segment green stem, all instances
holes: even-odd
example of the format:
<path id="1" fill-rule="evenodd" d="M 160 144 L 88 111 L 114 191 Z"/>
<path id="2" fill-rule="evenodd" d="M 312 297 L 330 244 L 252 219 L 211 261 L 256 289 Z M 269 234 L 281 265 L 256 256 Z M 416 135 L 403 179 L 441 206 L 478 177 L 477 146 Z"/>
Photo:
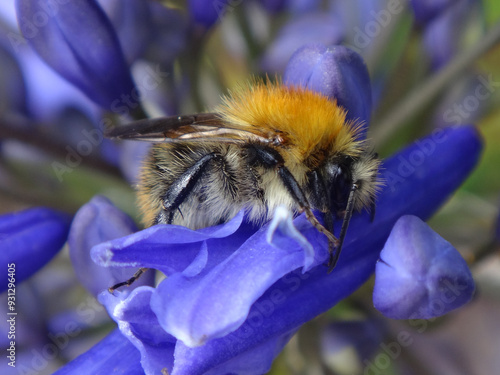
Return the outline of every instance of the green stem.
<path id="1" fill-rule="evenodd" d="M 449 84 L 458 78 L 461 73 L 500 41 L 500 23 L 498 23 L 475 45 L 460 55 L 439 72 L 432 76 L 411 92 L 399 103 L 394 106 L 395 109 L 380 121 L 372 138 L 378 149 L 385 144 L 396 131 L 401 128 L 407 123 L 407 119 L 412 117 L 416 114 L 423 108 L 434 100 L 439 93 Z"/>

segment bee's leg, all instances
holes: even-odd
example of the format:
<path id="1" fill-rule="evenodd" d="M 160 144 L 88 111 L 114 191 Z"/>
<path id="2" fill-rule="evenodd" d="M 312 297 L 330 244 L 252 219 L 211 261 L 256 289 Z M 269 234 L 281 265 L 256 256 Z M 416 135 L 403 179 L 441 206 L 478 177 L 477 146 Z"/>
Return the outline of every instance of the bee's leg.
<path id="1" fill-rule="evenodd" d="M 200 178 L 203 174 L 211 161 L 222 161 L 222 156 L 217 153 L 211 153 L 204 156 L 190 167 L 178 178 L 171 184 L 165 193 L 162 198 L 162 211 L 157 217 L 156 222 L 170 224 L 172 223 L 175 211 L 179 209 L 180 206 L 191 193 L 195 187 Z"/>
<path id="2" fill-rule="evenodd" d="M 199 179 L 206 170 L 206 168 L 212 160 L 222 159 L 221 155 L 217 153 L 211 153 L 204 156 L 189 168 L 178 178 L 170 185 L 163 197 L 162 204 L 162 210 L 156 218 L 154 224 L 171 224 L 174 216 L 175 212 L 192 191 Z M 131 278 L 125 281 L 108 288 L 109 292 L 111 293 L 118 288 L 124 286 L 129 286 L 139 278 L 148 268 L 140 268 Z"/>
<path id="3" fill-rule="evenodd" d="M 312 223 L 315 228 L 326 236 L 330 242 L 334 244 L 334 246 L 338 247 L 340 241 L 335 236 L 320 223 L 313 213 L 311 208 L 304 193 L 295 179 L 289 170 L 284 165 L 280 165 L 277 170 L 280 177 L 283 183 L 290 194 L 299 207 L 300 210 L 305 213 L 307 219 Z"/>
<path id="4" fill-rule="evenodd" d="M 112 293 L 117 289 L 123 286 L 129 286 L 137 280 L 144 272 L 148 270 L 148 268 L 140 268 L 132 277 L 127 280 L 123 282 L 118 283 L 109 288 L 108 289 L 109 292 Z"/>

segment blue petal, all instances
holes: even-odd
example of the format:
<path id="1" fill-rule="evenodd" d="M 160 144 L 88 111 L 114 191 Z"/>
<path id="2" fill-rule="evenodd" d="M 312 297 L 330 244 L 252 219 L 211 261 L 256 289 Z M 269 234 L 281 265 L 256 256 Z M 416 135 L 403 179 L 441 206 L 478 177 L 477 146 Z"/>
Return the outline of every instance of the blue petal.
<path id="1" fill-rule="evenodd" d="M 159 285 L 151 300 L 151 305 L 157 316 L 161 326 L 168 332 L 184 342 L 188 346 L 199 346 L 212 339 L 224 336 L 238 328 L 245 320 L 253 303 L 276 281 L 297 268 L 316 265 L 324 262 L 327 258 L 327 245 L 325 241 L 318 241 L 318 237 L 324 237 L 303 216 L 295 221 L 297 228 L 292 230 L 287 226 L 271 225 L 264 226 L 252 236 L 240 247 L 215 267 L 206 269 L 194 276 L 178 273 L 171 275 Z M 268 234 L 269 229 L 278 232 L 293 232 L 293 237 L 286 240 L 282 233 Z M 208 248 L 208 257 L 219 251 L 218 246 Z M 307 253 L 312 251 L 310 243 L 317 244 L 316 256 Z M 267 241 L 270 237 L 275 239 L 274 245 L 269 245 Z M 302 233 L 301 238 L 297 239 L 297 229 Z M 311 264 L 315 260 L 315 264 Z"/>
<path id="2" fill-rule="evenodd" d="M 197 257 L 203 245 L 203 241 L 207 241 L 208 245 L 218 249 L 210 263 L 214 263 L 226 258 L 238 246 L 246 240 L 252 229 L 247 226 L 242 226 L 243 211 L 229 222 L 215 227 L 205 228 L 195 231 L 181 226 L 167 225 L 157 225 L 125 237 L 103 243 L 94 247 L 91 254 L 93 259 L 97 264 L 107 267 L 113 266 L 130 267 L 144 267 L 157 269 L 168 275 L 185 270 Z"/>
<path id="3" fill-rule="evenodd" d="M 96 296 L 102 291 L 119 282 L 127 280 L 131 275 L 130 271 L 121 267 L 104 268 L 97 265 L 91 260 L 90 251 L 93 246 L 109 240 L 125 236 L 136 231 L 136 226 L 128 216 L 112 205 L 108 199 L 97 195 L 91 201 L 80 208 L 73 221 L 70 232 L 68 242 L 70 250 L 70 257 L 77 276 L 81 283 L 88 289 L 90 293 Z M 152 273 L 148 273 L 138 281 L 136 285 L 147 284 L 152 284 L 154 275 Z"/>
<path id="4" fill-rule="evenodd" d="M 453 246 L 433 231 L 430 227 L 415 216 L 403 216 L 396 223 L 380 255 L 380 259 L 376 267 L 376 278 L 373 297 L 375 307 L 386 316 L 395 319 L 427 319 L 443 315 L 465 304 L 472 298 L 475 288 L 473 279 L 465 261 Z"/>
<path id="5" fill-rule="evenodd" d="M 46 1 L 16 0 L 18 19 L 21 31 L 30 44 L 45 62 L 62 76 L 79 88 L 91 99 L 102 107 L 112 110 L 121 99 L 122 95 L 130 95 L 136 90 L 122 52 L 118 39 L 110 22 L 95 0 L 76 0 L 59 4 Z"/>
<path id="6" fill-rule="evenodd" d="M 141 364 L 146 374 L 159 374 L 163 368 L 167 368 L 170 374 L 173 366 L 173 356 L 175 347 L 176 339 L 164 331 L 158 324 L 158 320 L 149 306 L 152 293 L 155 292 L 153 288 L 145 286 L 134 289 L 130 294 L 126 293 L 118 293 L 118 297 L 113 295 L 106 291 L 102 292 L 99 296 L 99 301 L 106 306 L 110 315 L 117 323 L 123 335 L 128 338 L 131 342 L 139 351 L 141 355 Z"/>
<path id="7" fill-rule="evenodd" d="M 174 355 L 175 359 L 175 371 L 172 375 L 193 374 L 215 375 L 224 374 L 261 374 L 268 373 L 271 368 L 272 362 L 293 335 L 295 334 L 296 330 L 291 331 L 270 339 L 258 344 L 246 351 L 242 352 L 235 356 L 213 367 L 207 365 L 201 370 L 197 363 L 195 356 L 198 355 L 196 351 L 188 347 L 179 340 L 176 346 Z"/>
<path id="8" fill-rule="evenodd" d="M 311 43 L 320 43 L 326 45 L 340 44 L 344 37 L 344 31 L 337 19 L 330 15 L 322 13 L 313 13 L 292 20 L 282 28 L 277 36 L 266 51 L 261 63 L 261 68 L 265 71 L 274 73 L 281 72 L 286 68 L 288 61 L 295 51 L 306 44 Z"/>
<path id="9" fill-rule="evenodd" d="M 54 373 L 54 375 L 87 374 L 114 374 L 143 375 L 144 371 L 140 364 L 140 358 L 139 351 L 132 345 L 128 339 L 124 337 L 120 331 L 115 330 L 91 349 L 78 357 Z"/>
<path id="10" fill-rule="evenodd" d="M 371 91 L 369 74 L 361 57 L 355 52 L 343 46 L 335 46 L 328 48 L 320 44 L 310 44 L 297 50 L 290 60 L 284 74 L 284 82 L 288 85 L 301 85 L 336 100 L 338 104 L 347 110 L 347 119 L 363 122 L 365 131 L 368 126 L 371 114 Z"/>
<path id="11" fill-rule="evenodd" d="M 7 265 L 14 264 L 15 270 L 15 282 L 19 283 L 32 275 L 52 259 L 63 246 L 66 241 L 69 229 L 70 219 L 67 215 L 45 208 L 34 208 L 19 212 L 7 214 L 0 216 L 0 263 L 5 270 L 12 267 Z M 7 290 L 7 271 L 5 271 L 0 292 Z"/>

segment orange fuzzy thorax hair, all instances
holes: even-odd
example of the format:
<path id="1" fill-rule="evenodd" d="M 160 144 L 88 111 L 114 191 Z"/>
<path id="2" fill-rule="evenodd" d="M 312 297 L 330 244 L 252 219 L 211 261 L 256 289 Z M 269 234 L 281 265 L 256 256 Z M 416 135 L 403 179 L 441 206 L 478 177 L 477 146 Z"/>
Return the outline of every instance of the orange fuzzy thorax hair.
<path id="1" fill-rule="evenodd" d="M 263 130 L 268 129 L 272 132 L 282 132 L 288 152 L 283 156 L 293 162 L 300 163 L 307 159 L 315 154 L 328 153 L 342 153 L 352 156 L 357 156 L 360 152 L 360 142 L 356 141 L 356 137 L 359 127 L 354 123 L 346 121 L 346 111 L 334 101 L 321 94 L 299 87 L 288 87 L 280 83 L 268 82 L 256 82 L 246 86 L 242 86 L 231 92 L 229 96 L 223 98 L 223 102 L 217 109 L 224 121 L 246 127 L 252 127 Z"/>

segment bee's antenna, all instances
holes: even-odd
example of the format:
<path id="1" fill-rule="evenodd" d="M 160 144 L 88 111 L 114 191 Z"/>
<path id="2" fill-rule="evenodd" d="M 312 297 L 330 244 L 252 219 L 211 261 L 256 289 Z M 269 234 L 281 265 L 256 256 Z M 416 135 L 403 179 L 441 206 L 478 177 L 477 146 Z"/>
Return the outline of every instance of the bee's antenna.
<path id="1" fill-rule="evenodd" d="M 335 253 L 331 253 L 329 264 L 329 268 L 328 272 L 331 272 L 337 264 L 342 247 L 352 214 L 353 213 L 355 198 L 355 193 L 359 186 L 355 183 L 353 183 L 350 192 L 344 216 L 340 233 L 338 240 L 338 245 L 336 249 Z"/>

